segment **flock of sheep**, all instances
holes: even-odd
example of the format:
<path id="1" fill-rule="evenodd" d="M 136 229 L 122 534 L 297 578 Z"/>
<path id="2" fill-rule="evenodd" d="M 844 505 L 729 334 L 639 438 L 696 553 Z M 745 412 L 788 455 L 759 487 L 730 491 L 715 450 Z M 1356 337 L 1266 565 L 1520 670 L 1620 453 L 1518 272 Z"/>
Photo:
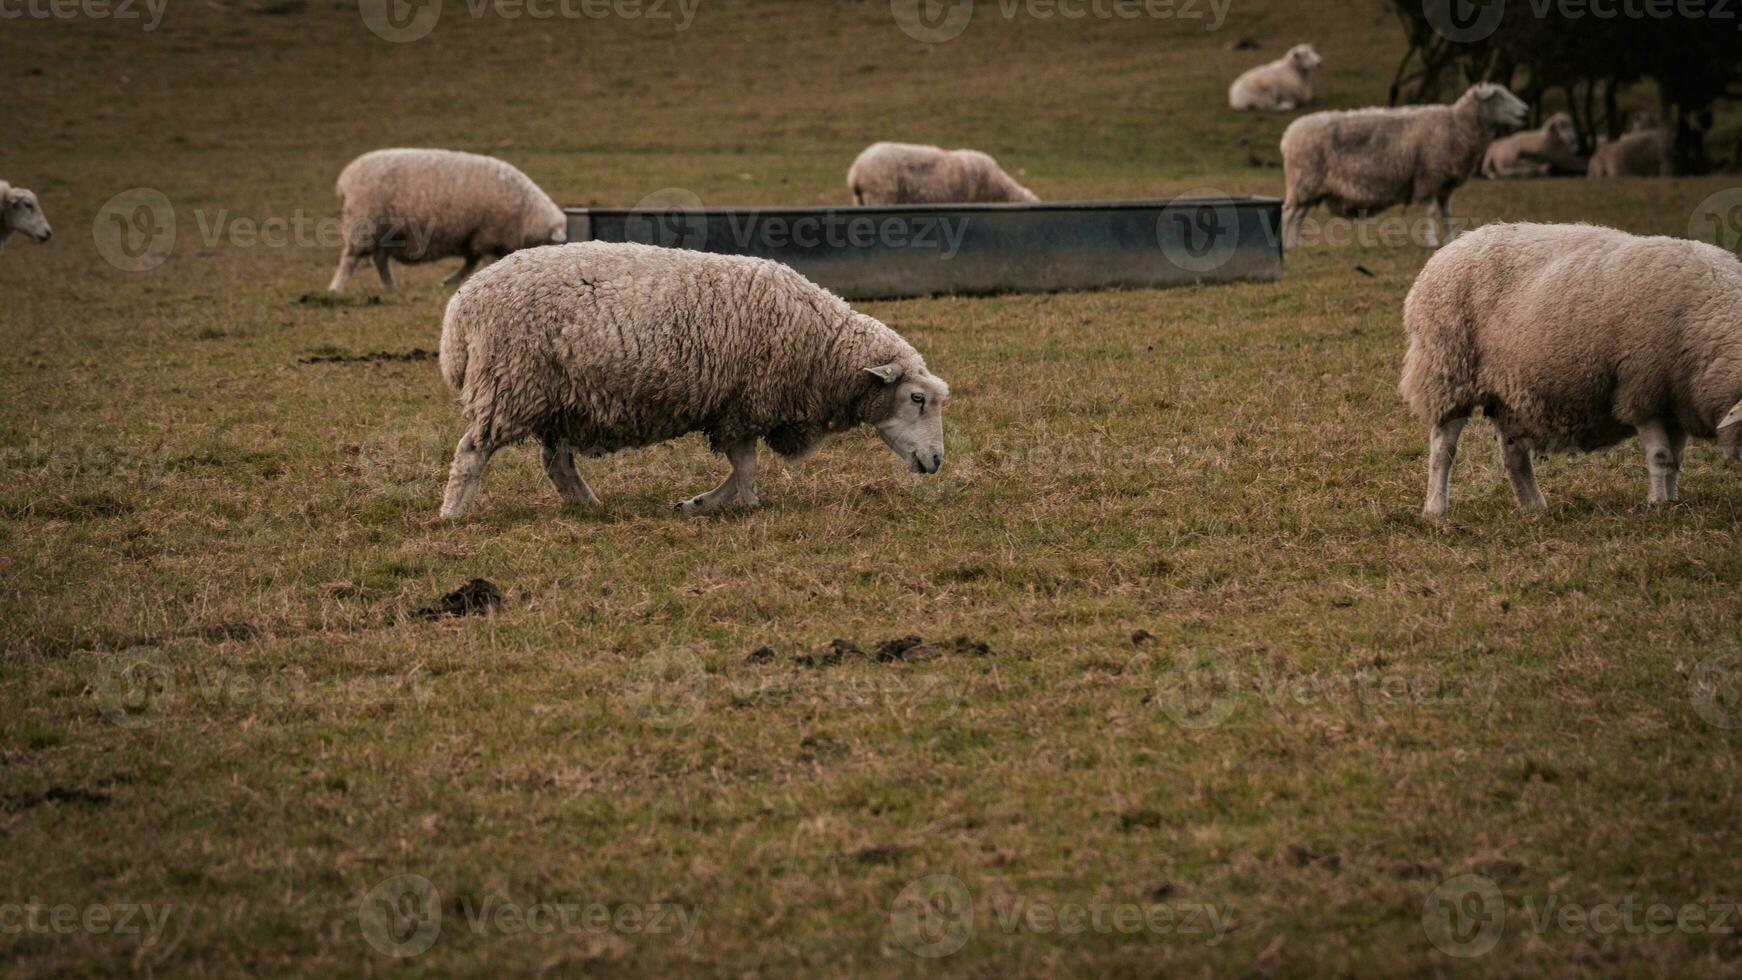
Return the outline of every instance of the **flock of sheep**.
<path id="1" fill-rule="evenodd" d="M 391 264 L 461 258 L 440 336 L 441 375 L 459 396 L 466 427 L 452 463 L 440 514 L 456 518 L 473 507 L 484 469 L 497 449 L 533 437 L 540 442 L 545 470 L 565 503 L 599 504 L 574 461 L 701 432 L 732 467 L 720 486 L 674 505 L 682 514 L 712 512 L 737 500 L 754 507 L 758 441 L 785 458 L 803 458 L 830 435 L 868 424 L 914 472 L 936 473 L 944 459 L 942 419 L 950 388 L 898 334 L 778 262 L 630 244 L 566 243 L 566 217 L 520 169 L 490 157 L 444 150 L 389 149 L 359 156 L 339 176 L 344 246 L 330 289 L 342 291 L 365 258 L 392 289 Z M 1397 205 L 1426 204 L 1439 223 L 1428 244 L 1448 243 L 1423 268 L 1404 304 L 1408 346 L 1400 389 L 1413 411 L 1431 427 L 1426 514 L 1445 514 L 1451 466 L 1461 430 L 1478 409 L 1494 424 L 1517 501 L 1528 510 L 1545 506 L 1532 471 L 1532 454 L 1607 447 L 1637 433 L 1647 454 L 1651 503 L 1672 502 L 1688 438 L 1717 439 L 1726 455 L 1742 461 L 1742 265 L 1726 250 L 1688 240 L 1640 237 L 1590 225 L 1493 224 L 1451 241 L 1450 197 L 1473 174 L 1516 178 L 1575 168 L 1578 141 L 1567 116 L 1552 116 L 1542 129 L 1501 138 L 1524 122 L 1528 108 L 1503 86 L 1483 83 L 1448 105 L 1311 113 L 1292 122 L 1281 141 L 1285 179 L 1283 245 L 1296 247 L 1305 215 L 1321 203 L 1339 217 L 1364 217 Z M 847 181 L 855 205 L 1032 202 L 1039 200 L 983 152 L 877 142 L 853 161 Z M 1242 74 L 1229 89 L 1232 108 L 1286 112 L 1310 102 L 1317 52 L 1301 44 L 1281 59 Z M 1587 165 L 1592 176 L 1656 172 L 1664 135 L 1647 125 L 1599 148 Z M 15 230 L 43 243 L 52 234 L 33 193 L 0 182 L 0 244 Z"/>

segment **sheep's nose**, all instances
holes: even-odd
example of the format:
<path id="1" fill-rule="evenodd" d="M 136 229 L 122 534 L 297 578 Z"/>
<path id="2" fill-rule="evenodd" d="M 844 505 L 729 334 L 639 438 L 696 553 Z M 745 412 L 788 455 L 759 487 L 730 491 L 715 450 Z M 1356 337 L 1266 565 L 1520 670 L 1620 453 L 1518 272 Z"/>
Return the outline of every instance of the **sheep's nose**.
<path id="1" fill-rule="evenodd" d="M 52 230 L 45 230 L 40 241 L 47 242 L 54 236 Z"/>

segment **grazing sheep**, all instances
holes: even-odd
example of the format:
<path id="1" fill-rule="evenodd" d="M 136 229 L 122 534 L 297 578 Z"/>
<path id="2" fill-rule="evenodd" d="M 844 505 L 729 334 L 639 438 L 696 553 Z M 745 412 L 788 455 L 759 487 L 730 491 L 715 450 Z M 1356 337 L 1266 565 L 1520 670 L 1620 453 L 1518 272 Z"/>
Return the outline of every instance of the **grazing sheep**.
<path id="1" fill-rule="evenodd" d="M 371 256 L 384 288 L 394 288 L 389 259 L 411 264 L 462 256 L 465 264 L 444 282 L 451 285 L 465 280 L 485 257 L 500 257 L 520 249 L 566 241 L 566 218 L 560 208 L 520 170 L 501 160 L 477 154 L 431 149 L 388 149 L 367 153 L 353 160 L 339 176 L 336 191 L 343 200 L 344 249 L 329 291 L 343 291 L 361 259 Z"/>
<path id="2" fill-rule="evenodd" d="M 856 205 L 980 203 L 1034 203 L 1039 198 L 1005 173 L 990 155 L 970 149 L 945 150 L 935 146 L 885 142 L 879 142 L 862 151 L 848 171 L 848 185 Z"/>
<path id="3" fill-rule="evenodd" d="M 626 244 L 590 242 L 518 252 L 480 273 L 453 296 L 444 317 L 440 361 L 444 377 L 459 393 L 468 428 L 458 445 L 440 513 L 446 518 L 464 514 L 474 503 L 483 469 L 494 452 L 531 434 L 542 443 L 545 470 L 565 502 L 588 505 L 600 502 L 574 467 L 574 452 L 593 457 L 702 431 L 732 465 L 731 475 L 713 491 L 677 503 L 683 514 L 714 511 L 737 498 L 754 507 L 757 438 L 785 458 L 804 458 L 829 435 L 871 423 L 889 448 L 917 472 L 935 473 L 943 462 L 942 413 L 949 387 L 929 372 L 921 356 L 896 333 L 785 266 L 768 260 Z"/>
<path id="4" fill-rule="evenodd" d="M 13 232 L 20 232 L 38 244 L 46 242 L 52 237 L 52 230 L 34 193 L 26 189 L 13 187 L 7 181 L 0 181 L 0 245 L 4 244 Z"/>
<path id="5" fill-rule="evenodd" d="M 1289 111 L 1309 103 L 1312 97 L 1311 73 L 1322 64 L 1322 59 L 1308 43 L 1295 46 L 1282 58 L 1248 70 L 1239 76 L 1229 88 L 1229 104 L 1234 110 Z"/>
<path id="6" fill-rule="evenodd" d="M 1449 207 L 1452 194 L 1473 174 L 1500 128 L 1516 128 L 1525 118 L 1528 108 L 1503 86 L 1483 82 L 1472 87 L 1453 104 L 1320 112 L 1298 118 L 1286 130 L 1281 141 L 1286 185 L 1284 208 L 1284 245 L 1299 246 L 1301 225 L 1311 208 L 1322 202 L 1338 217 L 1365 218 L 1395 205 L 1428 202 L 1447 241 L 1453 236 Z M 1430 222 L 1427 234 L 1429 246 L 1438 246 L 1440 239 Z"/>
<path id="7" fill-rule="evenodd" d="M 1626 177 L 1657 177 L 1667 174 L 1666 161 L 1670 147 L 1668 133 L 1656 127 L 1654 121 L 1634 128 L 1614 141 L 1601 140 L 1593 153 L 1588 164 L 1587 176 L 1591 178 Z"/>
<path id="8" fill-rule="evenodd" d="M 1637 433 L 1646 452 L 1653 504 L 1676 500 L 1678 471 L 1688 437 L 1717 438 L 1726 456 L 1742 459 L 1742 266 L 1731 253 L 1706 244 L 1668 237 L 1642 237 L 1590 225 L 1501 224 L 1480 228 L 1442 250 L 1426 264 L 1405 300 L 1404 317 L 1410 340 L 1399 388 L 1416 415 L 1432 426 L 1426 514 L 1439 517 L 1446 511 L 1450 470 L 1461 430 L 1478 407 L 1494 423 L 1515 497 L 1525 510 L 1546 507 L 1532 471 L 1531 454 L 1565 449 L 1592 450 L 1611 446 Z"/>
<path id="9" fill-rule="evenodd" d="M 1563 112 L 1552 115 L 1541 128 L 1500 138 L 1491 143 L 1483 159 L 1481 173 L 1487 179 L 1530 178 L 1545 177 L 1555 170 L 1575 172 L 1584 169 L 1585 163 L 1579 156 L 1579 138 L 1574 121 L 1569 114 Z"/>

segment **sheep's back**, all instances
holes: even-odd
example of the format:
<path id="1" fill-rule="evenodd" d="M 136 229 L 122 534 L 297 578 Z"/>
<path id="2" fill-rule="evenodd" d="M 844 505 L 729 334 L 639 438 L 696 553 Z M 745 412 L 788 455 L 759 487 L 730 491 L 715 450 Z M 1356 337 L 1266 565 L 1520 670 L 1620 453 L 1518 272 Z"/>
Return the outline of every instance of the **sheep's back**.
<path id="1" fill-rule="evenodd" d="M 463 400 L 478 407 L 508 439 L 528 432 L 555 431 L 586 446 L 608 450 L 655 443 L 692 431 L 737 432 L 770 423 L 793 408 L 794 391 L 816 383 L 817 369 L 851 312 L 843 301 L 779 264 L 762 260 L 594 241 L 519 251 L 479 273 L 455 295 L 456 314 L 468 335 L 468 369 Z"/>
<path id="2" fill-rule="evenodd" d="M 1742 297 L 1742 276 L 1731 257 L 1719 264 L 1697 244 L 1668 238 L 1642 238 L 1593 225 L 1493 225 L 1469 233 L 1433 256 L 1406 299 L 1406 325 L 1411 341 L 1402 390 L 1418 413 L 1431 421 L 1479 407 L 1503 413 L 1509 426 L 1546 447 L 1600 448 L 1625 438 L 1643 420 L 1668 415 L 1689 419 L 1696 411 L 1688 385 L 1709 342 L 1703 335 L 1716 289 Z"/>

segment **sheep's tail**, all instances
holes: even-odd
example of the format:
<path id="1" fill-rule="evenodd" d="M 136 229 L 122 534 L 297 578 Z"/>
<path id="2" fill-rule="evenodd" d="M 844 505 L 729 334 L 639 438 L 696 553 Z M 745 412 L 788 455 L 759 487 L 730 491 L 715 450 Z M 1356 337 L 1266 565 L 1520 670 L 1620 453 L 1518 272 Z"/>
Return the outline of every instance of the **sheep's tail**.
<path id="1" fill-rule="evenodd" d="M 468 360 L 468 339 L 463 317 L 458 310 L 461 293 L 457 293 L 448 305 L 444 317 L 440 346 L 439 361 L 442 374 L 449 386 L 458 392 L 463 390 Z"/>

